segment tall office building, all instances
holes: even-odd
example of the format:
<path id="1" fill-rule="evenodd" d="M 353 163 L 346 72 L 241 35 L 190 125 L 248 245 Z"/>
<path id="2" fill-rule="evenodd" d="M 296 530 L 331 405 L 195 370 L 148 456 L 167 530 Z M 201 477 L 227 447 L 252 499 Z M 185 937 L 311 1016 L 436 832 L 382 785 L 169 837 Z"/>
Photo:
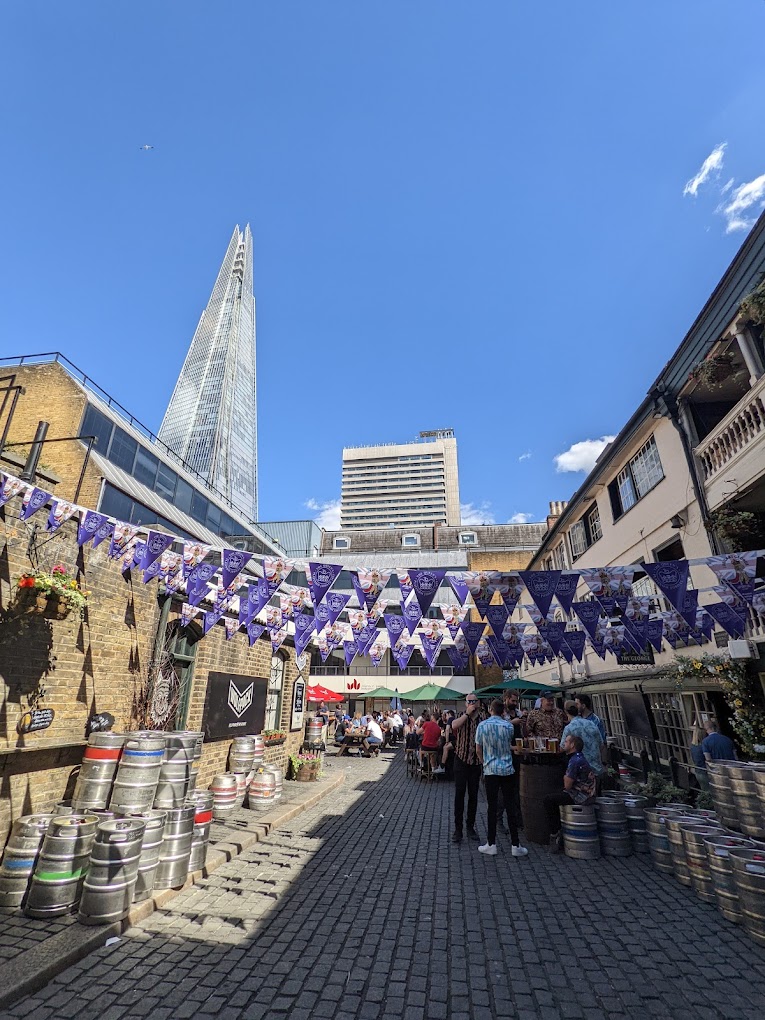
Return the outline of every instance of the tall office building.
<path id="1" fill-rule="evenodd" d="M 257 520 L 257 442 L 255 332 L 255 302 L 253 292 L 253 268 L 252 235 L 248 224 L 242 232 L 236 225 L 209 301 L 201 316 L 159 431 L 159 438 L 179 457 L 208 480 L 209 484 L 253 520 Z"/>
<path id="2" fill-rule="evenodd" d="M 451 526 L 460 526 L 460 512 L 456 439 L 451 428 L 420 433 L 420 441 L 401 445 L 384 445 L 343 449 L 341 505 L 341 529 L 392 527 L 418 527 L 441 523 Z"/>

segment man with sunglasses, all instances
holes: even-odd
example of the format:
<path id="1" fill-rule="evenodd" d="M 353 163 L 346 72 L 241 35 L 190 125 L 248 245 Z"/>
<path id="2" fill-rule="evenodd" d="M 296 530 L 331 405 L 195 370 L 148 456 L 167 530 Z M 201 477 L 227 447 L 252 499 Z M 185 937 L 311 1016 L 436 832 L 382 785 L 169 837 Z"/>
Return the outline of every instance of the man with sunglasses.
<path id="1" fill-rule="evenodd" d="M 481 766 L 476 752 L 475 735 L 479 720 L 479 701 L 474 691 L 466 696 L 465 710 L 451 725 L 454 760 L 455 795 L 454 804 L 455 828 L 451 842 L 460 843 L 463 838 L 463 827 L 465 808 L 465 796 L 467 792 L 467 835 L 469 839 L 480 842 L 480 838 L 475 828 L 481 772 Z"/>

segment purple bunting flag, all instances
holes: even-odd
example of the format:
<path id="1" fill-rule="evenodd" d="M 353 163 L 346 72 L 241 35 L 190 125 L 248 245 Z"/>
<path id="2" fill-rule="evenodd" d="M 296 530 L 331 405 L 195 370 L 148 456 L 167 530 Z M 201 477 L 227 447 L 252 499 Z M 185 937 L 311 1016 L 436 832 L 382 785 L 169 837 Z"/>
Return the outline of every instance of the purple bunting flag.
<path id="1" fill-rule="evenodd" d="M 114 533 L 115 524 L 107 519 L 98 528 L 94 535 L 92 545 L 95 549 L 99 544 L 107 539 L 111 539 Z"/>
<path id="2" fill-rule="evenodd" d="M 189 602 L 196 607 L 207 594 L 210 587 L 208 583 L 215 573 L 217 568 L 213 563 L 202 562 L 193 568 L 187 579 L 187 590 Z"/>
<path id="3" fill-rule="evenodd" d="M 484 615 L 495 636 L 501 636 L 505 625 L 508 619 L 508 612 L 504 604 L 499 605 L 489 605 L 486 609 Z"/>
<path id="4" fill-rule="evenodd" d="M 314 617 L 307 614 L 299 613 L 294 613 L 295 636 L 294 641 L 295 645 L 296 655 L 302 654 L 308 644 L 315 629 L 316 622 Z"/>
<path id="5" fill-rule="evenodd" d="M 414 646 L 408 643 L 403 634 L 392 648 L 393 655 L 400 670 L 405 670 L 408 666 L 410 660 L 414 650 Z"/>
<path id="6" fill-rule="evenodd" d="M 407 602 L 402 605 L 402 612 L 405 623 L 410 635 L 414 635 L 417 626 L 422 617 L 422 611 L 415 595 L 412 593 Z"/>
<path id="7" fill-rule="evenodd" d="M 130 545 L 134 544 L 133 541 L 138 531 L 138 527 L 127 523 L 117 521 L 115 523 L 108 554 L 109 558 L 116 559 L 122 558 Z"/>
<path id="8" fill-rule="evenodd" d="M 519 645 L 523 634 L 527 626 L 525 623 L 515 623 L 508 618 L 502 632 L 502 639 L 511 646 Z"/>
<path id="9" fill-rule="evenodd" d="M 564 641 L 571 651 L 573 655 L 579 662 L 583 661 L 585 641 L 586 635 L 584 631 L 574 630 L 576 631 L 566 631 L 564 634 Z"/>
<path id="10" fill-rule="evenodd" d="M 596 637 L 597 626 L 601 615 L 601 607 L 597 601 L 585 601 L 572 603 L 572 608 L 592 639 Z"/>
<path id="11" fill-rule="evenodd" d="M 745 630 L 745 620 L 728 605 L 722 602 L 714 604 L 710 604 L 704 607 L 714 620 L 733 638 L 743 638 Z"/>
<path id="12" fill-rule="evenodd" d="M 461 672 L 467 668 L 468 664 L 468 658 L 456 645 L 449 645 L 446 650 L 453 667 L 456 671 Z"/>
<path id="13" fill-rule="evenodd" d="M 576 572 L 562 572 L 555 589 L 555 597 L 563 610 L 568 615 L 571 611 L 571 606 L 576 593 L 576 589 L 581 575 L 577 570 Z"/>
<path id="14" fill-rule="evenodd" d="M 21 480 L 13 476 L 2 473 L 0 476 L 0 506 L 4 505 L 14 496 L 19 494 L 25 487 L 25 483 Z"/>
<path id="15" fill-rule="evenodd" d="M 666 597 L 673 607 L 680 610 L 682 606 L 682 600 L 687 587 L 689 572 L 689 565 L 687 560 L 670 560 L 654 563 L 644 563 L 643 568 L 646 573 Z"/>
<path id="16" fill-rule="evenodd" d="M 559 581 L 562 573 L 560 570 L 532 571 L 526 570 L 519 573 L 529 593 L 543 616 L 547 615 Z"/>
<path id="17" fill-rule="evenodd" d="M 419 633 L 421 644 L 425 658 L 429 668 L 433 668 L 437 659 L 443 639 L 442 634 L 429 631 Z M 415 592 L 417 591 L 415 584 Z"/>
<path id="18" fill-rule="evenodd" d="M 225 617 L 224 621 L 226 640 L 232 639 L 239 629 L 239 622 L 233 618 Z"/>
<path id="19" fill-rule="evenodd" d="M 464 606 L 466 599 L 470 593 L 467 579 L 463 572 L 447 573 L 447 578 L 461 606 Z"/>
<path id="20" fill-rule="evenodd" d="M 266 556 L 263 561 L 263 569 L 265 578 L 268 584 L 270 596 L 273 596 L 292 571 L 294 566 L 294 560 L 277 557 L 270 557 Z"/>
<path id="21" fill-rule="evenodd" d="M 428 611 L 436 595 L 446 573 L 446 568 L 420 569 L 410 568 L 409 572 L 414 592 L 423 614 Z"/>
<path id="22" fill-rule="evenodd" d="M 91 510 L 82 510 L 80 523 L 78 528 L 77 543 L 81 546 L 93 539 L 98 531 L 108 520 L 107 516 Z"/>
<path id="23" fill-rule="evenodd" d="M 162 554 L 175 540 L 175 536 L 160 532 L 149 530 L 147 536 L 142 553 L 140 561 L 135 565 L 144 570 L 148 569 L 154 561 L 158 559 Z"/>
<path id="24" fill-rule="evenodd" d="M 442 615 L 452 638 L 459 632 L 460 625 L 467 615 L 468 610 L 463 608 L 458 605 L 441 605 Z"/>
<path id="25" fill-rule="evenodd" d="M 394 647 L 406 627 L 405 617 L 386 613 L 384 617 L 385 626 L 389 636 L 391 647 Z"/>
<path id="26" fill-rule="evenodd" d="M 565 622 L 548 622 L 538 627 L 540 633 L 549 645 L 555 655 L 559 653 L 564 636 Z"/>
<path id="27" fill-rule="evenodd" d="M 250 647 L 258 640 L 265 630 L 265 626 L 251 620 L 246 626 L 249 645 Z"/>
<path id="28" fill-rule="evenodd" d="M 57 531 L 64 523 L 70 519 L 79 508 L 74 504 L 63 500 L 53 499 L 51 508 L 46 527 L 47 531 L 50 533 Z"/>
<path id="29" fill-rule="evenodd" d="M 213 609 L 213 610 L 205 612 L 203 615 L 203 635 L 207 635 L 210 629 L 216 625 L 223 615 L 222 611 Z"/>
<path id="30" fill-rule="evenodd" d="M 386 631 L 382 630 L 378 632 L 379 636 L 373 641 L 369 649 L 369 656 L 373 666 L 376 668 L 379 666 L 382 659 L 388 646 L 387 636 Z"/>
<path id="31" fill-rule="evenodd" d="M 356 655 L 356 644 L 355 640 L 347 640 L 343 642 L 344 658 L 346 666 L 350 667 Z"/>
<path id="32" fill-rule="evenodd" d="M 692 629 L 695 626 L 698 603 L 698 591 L 695 589 L 690 589 L 683 593 L 681 604 L 677 608 L 679 613 Z"/>
<path id="33" fill-rule="evenodd" d="M 371 611 L 384 590 L 393 571 L 389 569 L 380 569 L 368 567 L 362 567 L 350 572 L 352 582 L 360 607 Z"/>
<path id="34" fill-rule="evenodd" d="M 210 551 L 211 546 L 191 540 L 184 541 L 183 556 L 183 575 L 185 579 L 190 575 L 194 568 L 202 562 Z"/>
<path id="35" fill-rule="evenodd" d="M 42 489 L 31 486 L 27 486 L 22 502 L 22 507 L 21 520 L 25 521 L 42 508 L 51 497 L 50 493 Z"/>
<path id="36" fill-rule="evenodd" d="M 308 584 L 314 606 L 318 606 L 334 583 L 343 568 L 339 565 L 317 562 L 308 562 L 306 571 Z"/>
<path id="37" fill-rule="evenodd" d="M 664 620 L 660 618 L 658 619 L 650 619 L 647 624 L 646 635 L 648 640 L 658 653 L 662 651 L 662 642 L 664 630 Z"/>
<path id="38" fill-rule="evenodd" d="M 252 557 L 252 553 L 247 552 L 238 549 L 224 548 L 222 552 L 222 585 L 226 589 L 236 577 L 245 567 Z"/>
<path id="39" fill-rule="evenodd" d="M 727 585 L 748 603 L 752 603 L 755 587 L 756 564 L 758 556 L 757 551 L 749 551 L 709 557 L 706 562 L 719 579 Z"/>
<path id="40" fill-rule="evenodd" d="M 336 621 L 350 599 L 349 595 L 337 592 L 330 591 L 325 596 L 323 600 L 318 603 L 314 601 L 314 612 L 317 623 L 317 629 L 321 629 L 326 625 L 333 625 Z"/>
<path id="41" fill-rule="evenodd" d="M 473 622 L 465 620 L 461 625 L 461 629 L 471 654 L 475 656 L 478 645 L 483 636 L 486 626 L 483 622 Z"/>
<path id="42" fill-rule="evenodd" d="M 358 655 L 363 656 L 367 654 L 369 649 L 376 639 L 378 632 L 376 621 L 369 621 L 355 636 L 356 646 Z"/>
<path id="43" fill-rule="evenodd" d="M 280 648 L 287 636 L 288 630 L 287 626 L 285 624 L 281 629 L 272 631 L 270 633 L 272 649 L 272 653 L 275 654 Z"/>

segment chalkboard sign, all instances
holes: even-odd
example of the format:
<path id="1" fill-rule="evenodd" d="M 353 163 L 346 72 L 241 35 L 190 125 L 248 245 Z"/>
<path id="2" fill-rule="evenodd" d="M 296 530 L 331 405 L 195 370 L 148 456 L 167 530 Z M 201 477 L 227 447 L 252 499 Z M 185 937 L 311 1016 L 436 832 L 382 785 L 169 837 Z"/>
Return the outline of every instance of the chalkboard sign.
<path id="1" fill-rule="evenodd" d="M 302 729 L 305 705 L 305 684 L 303 680 L 295 680 L 293 687 L 293 698 L 290 729 L 293 731 Z"/>
<path id="2" fill-rule="evenodd" d="M 43 709 L 33 709 L 26 712 L 21 716 L 17 724 L 17 729 L 18 733 L 23 734 L 45 729 L 49 727 L 54 719 L 55 713 L 53 709 L 49 708 Z"/>
<path id="3" fill-rule="evenodd" d="M 629 735 L 639 737 L 649 741 L 653 740 L 654 736 L 643 693 L 637 692 L 625 692 L 618 695 L 626 730 Z"/>
<path id="4" fill-rule="evenodd" d="M 265 710 L 268 681 L 264 678 L 246 675 L 209 672 L 206 706 L 202 725 L 206 740 L 229 739 L 237 736 L 262 732 L 265 721 Z"/>

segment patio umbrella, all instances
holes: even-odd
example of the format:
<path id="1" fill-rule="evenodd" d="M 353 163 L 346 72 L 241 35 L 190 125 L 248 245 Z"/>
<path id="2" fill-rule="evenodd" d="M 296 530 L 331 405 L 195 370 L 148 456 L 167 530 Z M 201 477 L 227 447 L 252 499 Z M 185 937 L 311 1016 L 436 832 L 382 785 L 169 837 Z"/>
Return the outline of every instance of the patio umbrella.
<path id="1" fill-rule="evenodd" d="M 407 700 L 414 702 L 432 702 L 436 700 L 440 692 L 444 689 L 439 685 L 428 683 L 406 694 Z"/>
<path id="2" fill-rule="evenodd" d="M 329 690 L 320 685 L 316 685 L 308 688 L 308 701 L 334 703 L 339 703 L 345 700 L 343 696 Z"/>
<path id="3" fill-rule="evenodd" d="M 398 690 L 397 688 L 392 699 L 391 697 L 390 706 L 391 710 L 396 711 L 401 711 L 402 707 L 401 699 L 398 694 Z"/>
<path id="4" fill-rule="evenodd" d="M 511 690 L 519 692 L 539 692 L 551 689 L 551 685 L 523 679 L 521 678 L 515 678 L 487 687 L 477 688 L 475 692 L 479 698 L 486 698 L 501 695 L 504 691 Z"/>
<path id="5" fill-rule="evenodd" d="M 369 699 L 388 699 L 396 697 L 396 693 L 388 688 L 381 686 L 368 693 L 364 693 L 363 697 Z"/>

